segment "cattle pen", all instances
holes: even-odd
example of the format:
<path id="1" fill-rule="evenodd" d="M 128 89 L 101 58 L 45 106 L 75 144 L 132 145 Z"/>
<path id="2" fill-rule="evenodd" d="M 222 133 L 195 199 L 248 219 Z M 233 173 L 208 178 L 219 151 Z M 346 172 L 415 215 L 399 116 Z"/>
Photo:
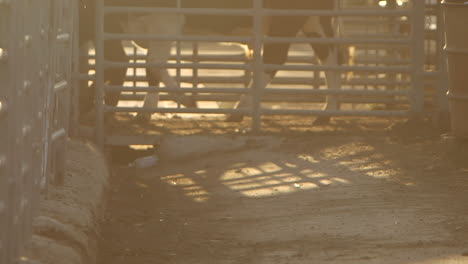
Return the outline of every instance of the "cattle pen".
<path id="1" fill-rule="evenodd" d="M 260 2 L 250 9 L 230 10 L 217 8 L 193 9 L 181 7 L 167 8 L 144 8 L 125 6 L 107 6 L 97 1 L 96 74 L 84 78 L 95 79 L 98 89 L 96 100 L 96 136 L 101 144 L 120 144 L 133 141 L 143 142 L 140 136 L 132 137 L 106 133 L 104 118 L 106 113 L 153 113 L 178 114 L 187 113 L 204 115 L 241 113 L 253 117 L 249 130 L 261 131 L 261 117 L 285 115 L 320 116 L 398 116 L 402 117 L 434 115 L 444 107 L 444 91 L 446 75 L 444 71 L 441 34 L 434 30 L 440 26 L 438 2 L 429 1 L 401 2 L 406 4 L 384 6 L 363 4 L 358 1 L 350 1 L 337 4 L 336 10 L 274 10 L 262 9 Z M 240 15 L 254 17 L 254 29 L 262 30 L 262 16 L 291 14 L 304 15 L 325 15 L 338 17 L 341 25 L 340 34 L 332 38 L 309 38 L 302 36 L 292 38 L 264 37 L 260 31 L 240 37 L 191 35 L 187 36 L 128 34 L 104 31 L 104 16 L 121 13 L 144 14 L 194 14 L 235 16 Z M 174 46 L 171 61 L 164 63 L 149 63 L 140 49 L 126 49 L 135 56 L 131 61 L 114 61 L 103 58 L 104 41 L 114 40 L 175 41 L 179 44 Z M 162 106 L 150 109 L 130 104 L 106 105 L 102 99 L 107 92 L 120 92 L 123 100 L 141 100 L 147 91 L 162 93 L 162 100 L 176 100 L 182 95 L 192 94 L 195 100 L 203 102 L 233 102 L 246 93 L 252 95 L 254 104 L 248 109 L 229 109 L 233 104 L 226 103 L 221 105 L 205 104 L 198 108 L 184 108 L 180 105 Z M 308 49 L 305 44 L 329 44 L 341 49 L 352 50 L 353 61 L 343 65 L 318 65 Z M 264 65 L 261 60 L 261 46 L 265 43 L 287 43 L 295 44 L 286 65 Z M 162 67 L 171 69 L 181 88 L 148 86 L 143 73 L 146 67 Z M 281 71 L 269 87 L 262 92 L 246 89 L 251 77 L 254 84 L 262 70 L 276 70 Z M 248 43 L 253 50 L 252 59 L 247 59 L 243 51 L 233 48 L 227 55 L 208 51 L 217 49 L 212 45 L 218 42 L 235 42 Z M 132 72 L 124 85 L 105 85 L 104 69 L 129 68 Z M 326 88 L 323 71 L 337 72 L 341 75 L 342 89 Z M 319 105 L 330 95 L 351 106 L 339 109 L 321 110 Z M 393 109 L 387 108 L 367 109 L 365 105 L 396 105 Z M 307 107 L 299 109 L 289 102 L 302 103 Z M 260 101 L 276 104 L 262 107 Z M 153 142 L 154 138 L 148 137 L 146 142 Z M 427 100 L 431 109 L 427 108 Z"/>
<path id="2" fill-rule="evenodd" d="M 334 10 L 273 9 L 262 6 L 267 0 L 252 0 L 250 8 L 185 7 L 182 0 L 171 0 L 172 7 L 139 6 L 136 0 L 113 5 L 111 0 L 0 0 L 0 264 L 37 263 L 27 256 L 34 227 L 32 223 L 51 185 L 60 188 L 64 183 L 68 141 L 74 137 L 91 141 L 106 155 L 114 173 L 111 183 L 109 205 L 102 226 L 101 240 L 97 263 L 208 263 L 222 259 L 221 263 L 309 263 L 313 260 L 338 263 L 433 263 L 448 259 L 458 261 L 468 255 L 463 242 L 468 236 L 464 212 L 467 169 L 464 151 L 455 161 L 445 153 L 433 124 L 442 121 L 447 111 L 447 78 L 440 2 L 435 0 L 335 0 Z M 239 16 L 252 20 L 251 31 L 233 35 L 199 32 L 188 34 L 149 34 L 130 30 L 125 24 L 142 15 L 159 16 L 197 15 L 229 18 Z M 301 31 L 293 37 L 274 37 L 263 34 L 266 18 L 283 16 L 333 17 L 335 34 L 331 37 L 308 35 Z M 263 61 L 264 44 L 291 43 L 286 64 L 270 64 Z M 151 62 L 150 42 L 171 42 L 169 60 L 162 62 Z M 313 49 L 314 44 L 334 47 L 344 60 L 324 64 Z M 150 75 L 152 69 L 166 69 L 177 85 L 171 88 Z M 134 161 L 145 154 L 154 157 L 155 168 L 139 168 Z M 158 102 L 150 108 L 144 107 L 145 95 L 158 92 Z M 278 72 L 265 89 L 255 89 L 263 84 L 263 72 Z M 251 96 L 253 102 L 247 108 L 236 108 L 236 103 L 244 96 Z M 93 12 L 90 17 L 80 17 L 84 1 Z M 247 117 L 240 122 L 226 122 L 227 117 L 238 114 Z M 329 86 L 328 73 L 338 78 L 338 87 Z M 125 72 L 122 82 L 114 82 L 112 73 Z M 114 58 L 112 47 L 124 50 L 124 57 Z M 313 125 L 313 119 L 331 118 L 330 123 Z M 108 28 L 109 22 L 120 18 L 118 30 Z M 197 104 L 188 107 L 182 103 L 184 98 L 192 98 Z M 331 109 L 324 107 L 330 99 L 337 101 L 337 107 Z M 149 114 L 149 120 L 138 119 L 140 114 Z"/>

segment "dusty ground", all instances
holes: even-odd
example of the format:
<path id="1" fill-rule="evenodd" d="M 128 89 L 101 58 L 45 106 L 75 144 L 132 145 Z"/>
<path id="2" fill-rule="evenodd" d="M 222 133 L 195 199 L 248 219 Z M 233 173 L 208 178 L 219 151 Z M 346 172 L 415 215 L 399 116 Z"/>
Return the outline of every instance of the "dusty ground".
<path id="1" fill-rule="evenodd" d="M 188 137 L 170 136 L 163 143 L 160 164 L 154 168 L 141 170 L 117 165 L 106 220 L 102 225 L 99 264 L 179 263 L 188 264 L 223 263 L 276 263 L 280 264 L 333 263 L 468 263 L 468 165 L 466 152 L 448 153 L 436 133 L 428 133 L 432 128 L 422 124 L 414 126 L 403 125 L 396 120 L 362 119 L 335 119 L 330 126 L 312 129 L 304 119 L 285 119 L 280 122 L 290 124 L 258 136 L 249 136 L 234 130 L 224 135 L 210 136 L 200 131 L 205 123 L 197 123 L 198 129 L 186 120 L 173 119 L 173 127 L 165 125 L 165 129 L 174 134 L 193 135 Z M 152 126 L 163 126 L 163 121 Z M 396 123 L 392 130 L 385 129 Z M 176 132 L 178 126 L 184 133 Z"/>
<path id="2" fill-rule="evenodd" d="M 255 136 L 249 134 L 249 118 L 240 124 L 223 122 L 224 116 L 204 116 L 195 120 L 189 115 L 153 115 L 157 119 L 146 125 L 138 124 L 129 114 L 117 114 L 115 119 L 107 118 L 107 132 L 120 135 L 137 135 L 146 134 L 163 135 L 160 152 L 161 163 L 151 169 L 139 170 L 116 164 L 106 218 L 102 225 L 102 239 L 99 246 L 98 264 L 148 264 L 152 263 L 173 264 L 222 264 L 241 263 L 264 264 L 357 263 L 419 264 L 428 263 L 468 263 L 468 199 L 467 190 L 468 164 L 466 152 L 459 157 L 449 156 L 439 137 L 440 133 L 426 124 L 418 123 L 407 126 L 397 119 L 357 118 L 334 118 L 331 125 L 314 127 L 310 117 L 268 117 L 263 120 L 263 132 Z M 240 77 L 243 71 L 200 70 L 200 76 L 223 77 Z M 119 148 L 114 151 L 114 161 L 126 164 L 137 155 Z M 288 73 L 282 77 L 311 77 L 310 72 Z M 298 56 L 310 56 L 310 48 L 296 50 Z M 207 50 L 226 52 L 227 47 L 211 47 Z M 190 69 L 183 69 L 181 75 L 187 77 L 194 73 Z M 365 78 L 386 79 L 385 73 Z M 93 115 L 83 123 L 91 126 L 95 119 Z M 204 108 L 218 108 L 217 104 L 205 103 Z M 302 106 L 295 102 L 286 106 L 295 109 Z M 132 101 L 120 106 L 140 106 Z M 159 107 L 175 107 L 167 103 L 160 102 Z M 225 87 L 218 84 L 205 84 L 206 87 Z M 136 69 L 137 75 L 144 75 L 143 69 Z M 314 108 L 309 104 L 305 109 Z"/>

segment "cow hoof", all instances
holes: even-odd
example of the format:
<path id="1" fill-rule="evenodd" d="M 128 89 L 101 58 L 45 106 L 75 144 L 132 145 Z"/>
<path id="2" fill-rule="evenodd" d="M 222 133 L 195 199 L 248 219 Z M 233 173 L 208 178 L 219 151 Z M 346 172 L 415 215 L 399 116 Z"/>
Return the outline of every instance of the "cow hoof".
<path id="1" fill-rule="evenodd" d="M 181 102 L 180 103 L 187 108 L 198 108 L 197 101 L 193 98 L 195 97 L 191 96 L 189 97 L 185 97 L 179 101 Z"/>
<path id="2" fill-rule="evenodd" d="M 313 127 L 314 126 L 326 125 L 330 123 L 330 119 L 332 118 L 325 116 L 319 116 L 321 117 L 317 117 L 313 123 Z"/>
<path id="3" fill-rule="evenodd" d="M 226 119 L 226 122 L 242 122 L 244 117 L 243 115 L 235 114 L 231 114 L 233 115 L 229 115 Z"/>
<path id="4" fill-rule="evenodd" d="M 145 124 L 145 123 L 149 123 L 149 122 L 151 119 L 151 115 L 149 114 L 138 114 L 135 118 L 134 120 L 138 123 Z"/>

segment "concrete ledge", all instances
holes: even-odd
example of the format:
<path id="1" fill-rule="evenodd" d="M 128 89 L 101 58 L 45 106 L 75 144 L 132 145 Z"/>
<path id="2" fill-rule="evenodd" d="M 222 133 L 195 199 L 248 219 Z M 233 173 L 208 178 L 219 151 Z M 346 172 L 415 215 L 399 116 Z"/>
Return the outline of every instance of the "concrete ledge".
<path id="1" fill-rule="evenodd" d="M 68 142 L 65 183 L 59 186 L 50 185 L 41 203 L 39 215 L 34 221 L 34 234 L 31 247 L 31 258 L 38 261 L 42 264 L 92 264 L 96 262 L 97 248 L 97 241 L 99 233 L 99 222 L 103 214 L 105 195 L 109 179 L 109 171 L 104 156 L 91 143 L 73 139 Z"/>

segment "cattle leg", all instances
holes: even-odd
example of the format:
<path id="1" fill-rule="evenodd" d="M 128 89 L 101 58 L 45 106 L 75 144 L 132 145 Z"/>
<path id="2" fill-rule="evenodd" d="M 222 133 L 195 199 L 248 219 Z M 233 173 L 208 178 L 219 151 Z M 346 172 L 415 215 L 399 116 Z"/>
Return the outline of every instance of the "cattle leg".
<path id="1" fill-rule="evenodd" d="M 84 55 L 88 55 L 88 42 L 95 42 L 94 34 L 95 22 L 95 13 L 93 1 L 80 1 L 79 18 L 79 44 L 80 48 L 86 48 L 83 53 Z M 80 93 L 79 97 L 80 103 L 80 111 L 83 113 L 90 112 L 94 106 L 95 92 L 95 85 L 94 83 L 88 88 L 88 80 L 82 80 L 80 83 Z M 105 41 L 104 46 L 104 56 L 106 60 L 122 62 L 126 62 L 126 55 L 120 42 L 121 41 Z M 125 77 L 126 69 L 124 68 L 107 69 L 104 73 L 105 83 L 112 85 L 122 85 Z M 112 15 L 106 18 L 104 27 L 106 32 L 118 33 L 122 32 L 119 21 L 120 21 L 120 16 Z M 105 92 L 105 103 L 109 105 L 116 106 L 120 96 L 120 92 L 116 91 L 117 92 Z M 80 73 L 88 74 L 89 68 L 87 57 L 80 57 Z"/>
<path id="2" fill-rule="evenodd" d="M 126 54 L 120 41 L 105 41 L 104 46 L 104 58 L 107 60 L 119 62 L 128 62 Z M 126 67 L 120 67 L 118 68 L 110 68 L 105 70 L 104 75 L 105 80 L 109 85 L 116 86 L 122 86 L 124 82 L 126 75 Z M 121 91 L 110 91 L 105 93 L 105 101 L 106 105 L 117 106 Z"/>
<path id="3" fill-rule="evenodd" d="M 341 81 L 340 72 L 334 71 L 326 71 L 325 74 L 326 80 L 326 84 L 328 88 L 333 90 L 341 88 Z M 322 64 L 328 66 L 338 66 L 338 52 L 336 47 L 330 48 L 330 53 L 326 60 L 322 61 Z M 325 105 L 322 110 L 336 110 L 339 108 L 339 104 L 337 96 L 333 95 L 327 95 Z M 321 125 L 328 124 L 330 120 L 330 116 L 320 116 L 314 121 L 314 125 Z"/>
<path id="4" fill-rule="evenodd" d="M 88 80 L 87 79 L 83 80 L 80 80 L 79 95 L 79 110 L 82 115 L 89 112 L 93 109 L 94 103 L 94 94 L 92 90 L 88 86 Z M 87 75 L 90 69 L 87 57 L 80 56 L 79 61 L 79 73 Z M 88 48 L 88 43 L 84 42 L 80 43 L 80 47 L 81 53 L 87 55 L 89 47 Z"/>
<path id="5" fill-rule="evenodd" d="M 147 61 L 149 63 L 165 63 L 169 59 L 172 43 L 168 41 L 151 41 L 148 48 Z M 164 83 L 166 87 L 172 88 L 177 86 L 177 84 L 169 74 L 167 69 L 158 67 L 155 68 L 147 67 L 146 72 L 149 83 L 151 87 L 159 86 L 160 82 Z M 145 109 L 157 108 L 159 101 L 159 93 L 156 91 L 152 92 L 148 92 L 145 97 L 143 107 Z M 151 117 L 151 113 L 138 113 L 137 118 L 142 121 L 149 121 Z"/>
<path id="6" fill-rule="evenodd" d="M 105 40 L 104 43 L 104 59 L 109 61 L 118 62 L 128 62 L 128 59 L 121 41 L 115 40 Z M 116 68 L 109 68 L 105 69 L 104 74 L 104 80 L 107 85 L 118 86 L 122 86 L 124 82 L 126 75 L 127 68 L 123 67 Z M 120 24 L 122 17 L 118 15 L 113 14 L 106 17 L 104 27 L 106 32 L 117 33 L 122 33 L 123 30 Z M 120 97 L 121 91 L 110 91 L 104 93 L 105 104 L 112 106 L 117 106 Z M 95 87 L 94 83 L 91 88 L 94 92 Z"/>
<path id="7" fill-rule="evenodd" d="M 298 16 L 292 17 L 280 16 L 278 17 L 272 17 L 270 21 L 271 21 L 269 36 L 276 37 L 294 37 L 300 29 L 303 24 L 304 24 L 306 17 Z M 268 43 L 264 45 L 263 58 L 264 64 L 270 64 L 281 65 L 285 63 L 287 58 L 290 45 L 289 43 Z M 253 87 L 254 83 L 252 81 L 249 87 L 251 89 L 259 89 L 261 93 L 274 77 L 277 71 L 270 70 L 265 72 L 259 77 L 260 81 L 257 87 Z M 239 109 L 250 107 L 252 104 L 252 95 L 243 95 L 234 108 Z M 239 122 L 243 120 L 243 114 L 233 114 L 228 117 L 226 121 L 231 122 Z"/>
<path id="8" fill-rule="evenodd" d="M 80 82 L 80 105 L 82 105 L 82 112 L 87 112 L 91 110 L 94 105 L 95 91 L 96 87 L 94 82 L 88 89 L 88 80 L 84 80 Z M 104 56 L 106 60 L 121 62 L 126 62 L 127 58 L 122 46 L 120 42 L 110 41 L 105 41 Z M 106 69 L 104 73 L 104 79 L 106 84 L 111 85 L 118 86 L 122 86 L 126 75 L 126 68 L 113 68 L 109 69 Z M 117 106 L 119 99 L 120 95 L 120 91 L 112 91 L 110 92 L 105 92 L 105 97 L 104 97 L 106 105 Z M 87 58 L 85 58 L 80 61 L 80 72 L 87 74 L 89 67 L 87 67 Z"/>
<path id="9" fill-rule="evenodd" d="M 148 33 L 154 35 L 174 35 L 181 34 L 183 23 L 183 19 L 182 17 L 170 14 L 160 14 L 156 15 L 150 15 L 129 19 L 128 24 L 124 26 L 124 30 L 130 33 L 141 34 Z M 147 45 L 148 49 L 147 60 L 150 63 L 166 63 L 170 57 L 172 45 L 172 41 L 150 41 Z M 151 69 L 147 68 L 147 75 L 149 72 L 149 77 L 155 81 L 164 83 L 165 87 L 176 90 L 179 89 L 178 84 L 170 74 L 166 68 L 156 67 Z M 157 107 L 159 99 L 159 95 L 157 91 L 153 92 L 149 92 L 145 97 L 143 108 L 153 108 Z M 193 98 L 183 95 L 178 98 L 177 102 L 187 107 L 197 107 L 196 101 Z M 148 113 L 139 113 L 140 118 L 149 120 L 151 115 Z"/>
<path id="10" fill-rule="evenodd" d="M 158 106 L 159 98 L 159 94 L 156 90 L 155 92 L 151 92 L 146 95 L 144 99 L 144 108 L 155 108 Z M 159 78 L 154 74 L 152 69 L 148 66 L 146 69 L 146 76 L 148 80 L 149 87 L 153 87 L 158 90 L 160 83 L 160 82 Z M 137 121 L 145 123 L 149 121 L 151 118 L 151 114 L 149 113 L 138 113 L 136 117 Z"/>
<path id="11" fill-rule="evenodd" d="M 305 35 L 309 37 L 332 37 L 335 35 L 335 31 L 333 30 L 332 19 L 331 17 L 320 17 L 310 16 L 307 20 L 302 29 Z M 336 47 L 328 44 L 311 44 L 311 46 L 314 50 L 315 54 L 319 59 L 320 65 L 333 66 L 338 66 L 339 60 L 338 51 Z M 328 89 L 341 89 L 341 82 L 340 73 L 332 70 L 333 71 L 325 71 L 326 83 Z M 338 109 L 338 101 L 336 96 L 331 95 L 327 95 L 325 105 L 323 110 L 334 110 Z M 320 116 L 315 120 L 314 125 L 321 125 L 329 123 L 330 119 L 330 116 Z"/>
<path id="12" fill-rule="evenodd" d="M 172 45 L 172 42 L 168 41 L 153 41 L 149 44 L 148 55 L 148 62 L 153 63 L 165 63 L 169 58 Z M 170 74 L 166 68 L 147 68 L 148 77 L 158 83 L 156 86 L 161 82 L 164 83 L 165 87 L 176 90 L 179 90 L 178 84 Z M 159 93 L 155 91 L 147 93 L 144 100 L 143 108 L 156 108 L 158 105 L 159 97 Z M 191 97 L 183 95 L 178 96 L 177 102 L 189 108 L 196 108 L 197 104 L 195 100 Z M 151 115 L 152 114 L 146 113 L 139 113 L 137 118 L 144 120 L 149 120 Z"/>
<path id="13" fill-rule="evenodd" d="M 263 90 L 268 84 L 274 76 L 274 73 L 269 73 L 265 72 L 261 74 L 260 79 L 258 86 L 259 87 L 254 87 L 254 83 L 252 80 L 249 86 L 249 90 L 253 91 L 253 89 L 256 89 Z M 246 94 L 241 96 L 239 101 L 235 104 L 235 109 L 245 109 L 252 106 L 253 100 L 252 94 Z M 235 113 L 228 116 L 226 120 L 228 122 L 240 122 L 243 120 L 244 116 L 243 114 L 239 114 Z"/>

